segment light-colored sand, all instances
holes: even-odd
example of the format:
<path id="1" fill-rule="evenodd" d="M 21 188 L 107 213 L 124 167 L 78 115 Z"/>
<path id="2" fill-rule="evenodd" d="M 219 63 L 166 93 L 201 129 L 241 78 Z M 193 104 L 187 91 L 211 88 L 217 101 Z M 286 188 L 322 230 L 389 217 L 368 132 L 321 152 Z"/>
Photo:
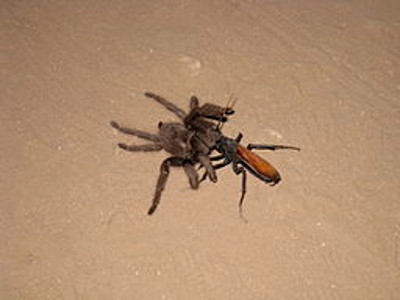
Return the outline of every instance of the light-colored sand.
<path id="1" fill-rule="evenodd" d="M 400 149 L 399 58 L 400 50 L 400 1 L 211 1 L 178 0 L 172 1 L 1 1 L 2 57 L 1 86 L 0 271 L 0 299 L 400 299 L 400 218 L 399 157 Z M 235 117 L 223 128 L 226 135 L 245 134 L 244 142 L 266 142 L 301 146 L 301 152 L 261 152 L 263 156 L 280 170 L 284 181 L 272 188 L 250 176 L 245 206 L 246 224 L 237 216 L 240 180 L 229 167 L 219 172 L 219 184 L 204 183 L 198 191 L 192 191 L 182 170 L 173 170 L 158 211 L 151 217 L 145 215 L 152 197 L 160 163 L 167 153 L 128 153 L 117 149 L 116 142 L 140 143 L 137 139 L 120 135 L 107 124 L 114 119 L 125 125 L 155 132 L 159 121 L 175 121 L 172 114 L 141 94 L 147 90 L 161 94 L 187 110 L 189 95 L 196 94 L 203 102 L 210 101 L 224 105 L 233 93 L 238 99 Z"/>

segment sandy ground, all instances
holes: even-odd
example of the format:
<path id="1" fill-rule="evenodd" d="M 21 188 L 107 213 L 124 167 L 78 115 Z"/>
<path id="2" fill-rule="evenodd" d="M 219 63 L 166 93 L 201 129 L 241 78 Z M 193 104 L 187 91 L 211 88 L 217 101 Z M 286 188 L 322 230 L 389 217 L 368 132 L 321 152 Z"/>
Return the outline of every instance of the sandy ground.
<path id="1" fill-rule="evenodd" d="M 399 103 L 400 1 L 240 1 L 192 0 L 158 1 L 9 1 L 1 0 L 2 55 L 1 110 L 0 295 L 0 299 L 400 299 L 400 187 L 399 182 L 400 122 Z M 284 151 L 260 153 L 280 170 L 284 180 L 273 188 L 250 176 L 245 206 L 246 224 L 239 218 L 237 205 L 240 192 L 240 180 L 229 167 L 220 171 L 218 184 L 204 183 L 198 191 L 191 190 L 182 169 L 173 170 L 158 211 L 151 217 L 147 216 L 160 164 L 168 153 L 130 153 L 117 149 L 116 142 L 140 143 L 137 139 L 120 135 L 108 125 L 110 120 L 156 133 L 158 121 L 175 121 L 174 115 L 142 95 L 144 90 L 159 93 L 187 110 L 190 95 L 223 105 L 232 94 L 238 98 L 235 117 L 223 128 L 226 135 L 245 134 L 244 142 L 266 142 L 301 146 L 301 152 Z"/>

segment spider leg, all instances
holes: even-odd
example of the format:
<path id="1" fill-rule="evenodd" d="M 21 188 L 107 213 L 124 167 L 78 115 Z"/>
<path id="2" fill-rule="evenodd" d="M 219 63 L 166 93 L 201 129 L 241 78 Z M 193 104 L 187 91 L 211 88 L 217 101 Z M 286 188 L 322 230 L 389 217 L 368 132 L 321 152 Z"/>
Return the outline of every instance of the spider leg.
<path id="1" fill-rule="evenodd" d="M 153 151 L 159 151 L 163 149 L 163 148 L 160 144 L 154 143 L 156 144 L 135 145 L 128 145 L 121 143 L 119 143 L 118 146 L 122 149 L 128 151 L 135 152 L 142 151 L 146 152 Z"/>
<path id="2" fill-rule="evenodd" d="M 197 189 L 199 186 L 199 177 L 197 172 L 193 164 L 192 164 L 187 163 L 183 165 L 184 170 L 189 179 L 189 183 L 192 189 Z"/>
<path id="3" fill-rule="evenodd" d="M 199 104 L 199 101 L 197 97 L 196 96 L 192 96 L 190 100 L 190 102 L 189 106 L 191 111 L 198 108 Z"/>
<path id="4" fill-rule="evenodd" d="M 140 130 L 127 128 L 125 127 L 121 127 L 117 122 L 113 121 L 111 121 L 110 124 L 112 127 L 122 133 L 136 136 L 140 138 L 141 138 L 155 142 L 158 142 L 159 140 L 158 136 L 154 134 L 148 133 Z"/>
<path id="5" fill-rule="evenodd" d="M 220 160 L 225 158 L 225 155 L 221 154 L 222 155 L 219 155 L 211 157 L 206 156 L 207 159 L 211 161 L 215 161 Z M 201 164 L 200 165 L 198 168 L 199 171 L 200 169 L 205 167 L 203 166 L 205 165 Z M 214 170 L 214 166 L 212 166 L 213 168 Z"/>
<path id="6" fill-rule="evenodd" d="M 199 155 L 198 153 L 198 158 L 201 164 L 205 169 L 205 174 L 209 176 L 210 180 L 215 183 L 216 181 L 217 183 L 217 176 L 214 168 L 209 157 L 205 155 L 200 153 Z"/>
<path id="7" fill-rule="evenodd" d="M 224 167 L 231 163 L 233 161 L 225 159 L 223 162 L 213 166 L 213 169 L 216 170 Z M 206 178 L 208 174 L 208 173 L 206 170 L 205 172 L 200 180 L 200 182 L 204 181 Z"/>
<path id="8" fill-rule="evenodd" d="M 144 95 L 155 100 L 166 108 L 172 112 L 181 119 L 183 120 L 187 114 L 186 113 L 186 112 L 171 102 L 162 97 L 151 92 L 145 92 Z"/>
<path id="9" fill-rule="evenodd" d="M 215 161 L 220 160 L 225 158 L 225 156 L 223 155 L 217 155 L 219 156 L 211 157 L 206 157 L 211 161 Z M 204 181 L 209 173 L 210 173 L 208 169 L 206 169 L 204 174 L 203 175 L 200 180 L 200 182 Z M 206 167 L 204 163 L 203 163 L 197 168 L 200 169 Z M 216 167 L 212 166 L 213 171 L 215 174 L 215 168 Z"/>
<path id="10" fill-rule="evenodd" d="M 286 149 L 290 149 L 300 151 L 300 148 L 291 146 L 281 145 L 260 144 L 259 144 L 248 144 L 247 147 L 247 149 L 251 150 L 252 149 L 258 149 L 263 150 L 263 149 L 275 151 L 276 150 Z"/>
<path id="11" fill-rule="evenodd" d="M 148 212 L 149 215 L 153 214 L 157 208 L 160 202 L 162 191 L 164 190 L 169 174 L 170 170 L 170 166 L 182 166 L 186 163 L 186 159 L 178 157 L 169 157 L 162 162 L 160 169 L 160 174 L 157 183 L 155 193 L 153 199 L 152 204 Z"/>
<path id="12" fill-rule="evenodd" d="M 228 120 L 226 116 L 227 115 L 232 115 L 234 112 L 234 110 L 226 108 L 227 107 L 221 107 L 221 106 L 209 103 L 205 103 L 205 104 L 201 106 L 198 110 L 199 114 L 204 117 L 209 119 L 218 121 L 225 122 Z"/>
<path id="13" fill-rule="evenodd" d="M 229 119 L 225 115 L 225 108 L 209 103 L 204 104 L 200 108 L 198 105 L 198 99 L 194 95 L 191 99 L 190 106 L 191 109 L 184 119 L 184 123 L 188 128 L 188 126 L 196 128 L 199 127 L 204 130 L 208 127 L 213 127 L 214 124 L 203 119 L 207 119 L 215 121 L 225 122 Z M 197 118 L 203 118 L 200 122 Z M 232 115 L 232 112 L 228 113 Z"/>

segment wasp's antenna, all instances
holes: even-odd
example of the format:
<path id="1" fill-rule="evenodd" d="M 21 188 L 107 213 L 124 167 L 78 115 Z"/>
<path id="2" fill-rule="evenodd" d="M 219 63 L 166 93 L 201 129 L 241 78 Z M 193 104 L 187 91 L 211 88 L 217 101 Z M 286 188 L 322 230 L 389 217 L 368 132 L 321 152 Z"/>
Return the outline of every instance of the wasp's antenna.
<path id="1" fill-rule="evenodd" d="M 222 116 L 221 116 L 217 125 L 217 129 L 219 130 L 223 130 L 222 129 L 224 122 L 222 122 L 222 119 L 226 116 L 224 115 L 229 115 L 233 113 L 233 108 L 237 101 L 237 100 L 236 96 L 234 99 L 234 94 L 232 93 L 227 101 L 227 103 L 224 108 Z"/>

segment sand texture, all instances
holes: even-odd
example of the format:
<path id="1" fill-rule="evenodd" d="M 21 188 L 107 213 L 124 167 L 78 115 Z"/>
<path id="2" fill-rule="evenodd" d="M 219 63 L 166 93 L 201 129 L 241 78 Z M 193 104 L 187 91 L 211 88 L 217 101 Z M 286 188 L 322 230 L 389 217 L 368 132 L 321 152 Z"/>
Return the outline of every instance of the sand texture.
<path id="1" fill-rule="evenodd" d="M 190 0 L 152 1 L 126 0 L 104 1 L 18 1 L 2 0 L 0 4 L 2 46 L 0 130 L 0 299 L 312 299 L 400 299 L 400 4 L 399 0 L 367 1 Z M 225 135 L 235 137 L 240 132 L 244 134 L 243 143 L 269 143 L 299 146 L 301 151 L 256 151 L 279 170 L 283 180 L 273 188 L 249 174 L 244 211 L 248 224 L 239 217 L 238 206 L 242 180 L 229 167 L 218 171 L 218 183 L 203 182 L 198 190 L 191 190 L 182 168 L 172 170 L 158 210 L 150 217 L 146 213 L 150 205 L 162 160 L 169 156 L 166 152 L 129 153 L 118 148 L 116 143 L 140 144 L 144 141 L 119 133 L 108 124 L 112 119 L 123 125 L 156 133 L 158 121 L 169 122 L 178 120 L 173 114 L 142 94 L 145 90 L 160 94 L 188 111 L 190 95 L 197 95 L 201 101 L 225 105 L 231 97 L 237 98 L 236 113 L 223 129 Z"/>

